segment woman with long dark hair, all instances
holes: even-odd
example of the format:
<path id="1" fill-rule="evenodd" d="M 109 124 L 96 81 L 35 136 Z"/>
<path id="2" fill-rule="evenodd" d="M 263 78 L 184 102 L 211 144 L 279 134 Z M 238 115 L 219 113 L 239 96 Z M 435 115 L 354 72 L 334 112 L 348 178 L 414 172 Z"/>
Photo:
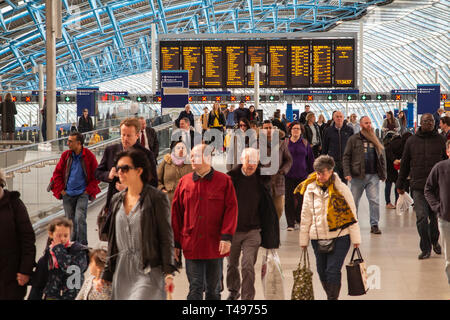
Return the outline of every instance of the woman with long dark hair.
<path id="1" fill-rule="evenodd" d="M 384 121 L 382 126 L 383 136 L 389 131 L 398 132 L 400 131 L 400 126 L 398 122 L 395 118 L 391 110 L 386 113 L 386 118 Z"/>
<path id="2" fill-rule="evenodd" d="M 167 195 L 149 184 L 151 178 L 150 165 L 148 160 L 142 152 L 137 150 L 123 151 L 117 156 L 116 167 L 121 184 L 126 185 L 126 189 L 115 195 L 111 202 L 111 212 L 104 228 L 108 231 L 108 260 L 103 273 L 102 279 L 106 281 L 112 281 L 112 300 L 141 300 L 145 299 L 154 300 L 162 300 L 166 298 L 165 292 L 171 292 L 173 288 L 173 273 L 176 269 L 173 256 L 174 248 L 173 233 L 170 220 L 170 206 Z"/>
<path id="3" fill-rule="evenodd" d="M 2 117 L 1 119 L 2 139 L 5 140 L 9 137 L 9 140 L 14 140 L 15 126 L 15 116 L 17 113 L 16 104 L 13 102 L 11 93 L 6 93 L 4 100 L 0 105 L 0 112 Z"/>
<path id="4" fill-rule="evenodd" d="M 407 116 L 405 112 L 404 111 L 400 111 L 398 115 L 398 120 L 400 127 L 400 132 L 399 130 L 400 135 L 403 135 L 406 131 L 407 133 Z"/>

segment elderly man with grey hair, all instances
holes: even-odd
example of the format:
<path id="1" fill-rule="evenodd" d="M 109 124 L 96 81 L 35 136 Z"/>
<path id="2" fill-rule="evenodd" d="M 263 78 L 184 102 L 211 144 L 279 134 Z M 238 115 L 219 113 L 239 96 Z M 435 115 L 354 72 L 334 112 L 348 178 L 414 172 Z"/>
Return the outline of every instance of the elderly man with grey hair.
<path id="1" fill-rule="evenodd" d="M 260 246 L 270 249 L 279 247 L 279 225 L 277 213 L 270 194 L 270 176 L 265 175 L 261 175 L 259 165 L 259 151 L 253 148 L 247 148 L 242 152 L 241 159 L 242 164 L 235 167 L 227 174 L 231 177 L 234 187 L 238 203 L 238 220 L 236 232 L 233 236 L 227 270 L 227 276 L 226 280 L 228 289 L 230 293 L 228 300 L 237 300 L 240 296 L 242 300 L 253 300 L 255 296 L 255 290 L 254 286 L 255 280 L 255 265 L 257 258 L 258 250 Z M 239 260 L 242 252 L 241 266 L 242 280 L 241 282 L 239 271 Z"/>

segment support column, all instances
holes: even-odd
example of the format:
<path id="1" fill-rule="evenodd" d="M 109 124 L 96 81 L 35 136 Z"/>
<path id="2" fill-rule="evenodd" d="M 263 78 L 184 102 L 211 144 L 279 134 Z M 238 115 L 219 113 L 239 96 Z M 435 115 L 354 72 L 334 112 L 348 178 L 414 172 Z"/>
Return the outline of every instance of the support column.
<path id="1" fill-rule="evenodd" d="M 258 63 L 256 63 L 255 62 L 253 71 L 254 73 L 254 98 L 255 110 L 258 110 L 259 108 L 259 97 L 260 79 L 260 67 Z"/>
<path id="2" fill-rule="evenodd" d="M 360 92 L 364 92 L 364 84 L 363 80 L 364 62 L 363 57 L 364 53 L 363 48 L 363 40 L 364 28 L 363 24 L 365 19 L 363 17 L 360 21 L 359 26 L 360 26 L 358 38 L 358 44 L 359 42 L 358 51 L 359 63 L 358 80 L 358 84 Z"/>
<path id="3" fill-rule="evenodd" d="M 47 82 L 46 103 L 47 141 L 56 139 L 56 29 L 57 25 L 56 20 L 57 20 L 56 13 L 56 1 L 50 0 L 46 0 L 46 84 Z"/>
<path id="4" fill-rule="evenodd" d="M 44 68 L 43 64 L 38 64 L 38 71 L 39 91 L 38 101 L 39 105 L 38 119 L 37 123 L 39 128 L 41 128 L 43 119 L 42 115 L 40 111 L 41 110 L 42 110 L 44 106 Z M 41 130 L 39 129 L 39 134 L 38 141 L 42 141 L 43 139 Z"/>
<path id="5" fill-rule="evenodd" d="M 157 90 L 157 61 L 156 56 L 157 58 L 157 47 L 156 49 L 157 43 L 157 36 L 156 25 L 153 23 L 151 26 L 151 47 L 152 75 L 152 85 L 151 83 L 152 89 L 152 94 L 155 95 Z"/>

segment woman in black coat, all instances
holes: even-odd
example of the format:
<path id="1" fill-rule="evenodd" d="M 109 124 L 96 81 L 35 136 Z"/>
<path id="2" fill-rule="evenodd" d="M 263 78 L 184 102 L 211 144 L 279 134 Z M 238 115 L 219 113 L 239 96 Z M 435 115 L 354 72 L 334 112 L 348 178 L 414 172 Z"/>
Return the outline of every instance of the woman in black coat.
<path id="1" fill-rule="evenodd" d="M 35 246 L 35 234 L 31 224 L 27 210 L 24 204 L 20 199 L 20 192 L 4 190 L 5 181 L 3 177 L 0 177 L 0 279 L 0 300 L 23 300 L 27 291 L 27 284 L 30 280 L 35 262 L 36 247 Z"/>
<path id="2" fill-rule="evenodd" d="M 9 140 L 14 140 L 15 124 L 15 116 L 17 112 L 15 104 L 12 100 L 12 97 L 10 93 L 7 93 L 5 96 L 4 102 L 2 102 L 0 106 L 1 106 L 0 110 L 2 118 L 1 124 L 3 140 L 6 140 L 9 133 Z"/>

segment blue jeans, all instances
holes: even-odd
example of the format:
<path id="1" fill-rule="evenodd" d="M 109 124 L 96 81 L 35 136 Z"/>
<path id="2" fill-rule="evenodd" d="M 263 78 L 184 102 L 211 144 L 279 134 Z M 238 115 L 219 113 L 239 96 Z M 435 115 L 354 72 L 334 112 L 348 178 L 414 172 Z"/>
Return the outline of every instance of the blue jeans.
<path id="1" fill-rule="evenodd" d="M 376 174 L 366 174 L 364 179 L 353 178 L 351 181 L 351 191 L 356 205 L 357 211 L 362 194 L 365 190 L 369 202 L 370 218 L 370 226 L 378 226 L 379 219 L 380 215 L 379 202 L 379 176 Z"/>
<path id="2" fill-rule="evenodd" d="M 350 247 L 350 235 L 339 237 L 335 240 L 335 249 L 330 253 L 318 253 L 318 240 L 311 240 L 312 247 L 313 247 L 316 258 L 316 262 L 317 270 L 319 277 L 322 282 L 332 283 L 340 285 L 341 283 L 341 270 L 346 256 Z"/>
<path id="3" fill-rule="evenodd" d="M 414 210 L 416 213 L 416 224 L 420 239 L 420 248 L 422 252 L 426 252 L 430 253 L 432 248 L 432 244 L 438 243 L 439 237 L 438 219 L 435 212 L 433 212 L 426 199 L 423 191 L 419 190 L 412 190 L 412 197 L 414 201 Z"/>
<path id="4" fill-rule="evenodd" d="M 63 207 L 65 212 L 65 216 L 72 221 L 73 225 L 73 229 L 71 239 L 71 241 L 76 241 L 84 245 L 88 245 L 87 238 L 87 227 L 86 218 L 89 196 L 84 193 L 77 196 L 71 196 L 67 195 L 67 194 L 63 196 Z"/>
<path id="5" fill-rule="evenodd" d="M 399 197 L 399 195 L 395 186 L 395 183 L 386 181 L 385 184 L 385 198 L 386 204 L 387 204 L 391 203 L 392 204 L 390 198 L 391 198 L 391 193 L 392 185 L 394 185 L 395 201 L 394 203 L 395 205 Z"/>
<path id="6" fill-rule="evenodd" d="M 186 259 L 186 272 L 189 283 L 189 292 L 186 300 L 203 300 L 203 291 L 205 291 L 205 300 L 220 300 L 221 298 L 220 292 L 222 288 L 221 286 L 223 265 L 223 258 L 216 259 L 206 259 L 202 260 L 198 259 Z"/>

